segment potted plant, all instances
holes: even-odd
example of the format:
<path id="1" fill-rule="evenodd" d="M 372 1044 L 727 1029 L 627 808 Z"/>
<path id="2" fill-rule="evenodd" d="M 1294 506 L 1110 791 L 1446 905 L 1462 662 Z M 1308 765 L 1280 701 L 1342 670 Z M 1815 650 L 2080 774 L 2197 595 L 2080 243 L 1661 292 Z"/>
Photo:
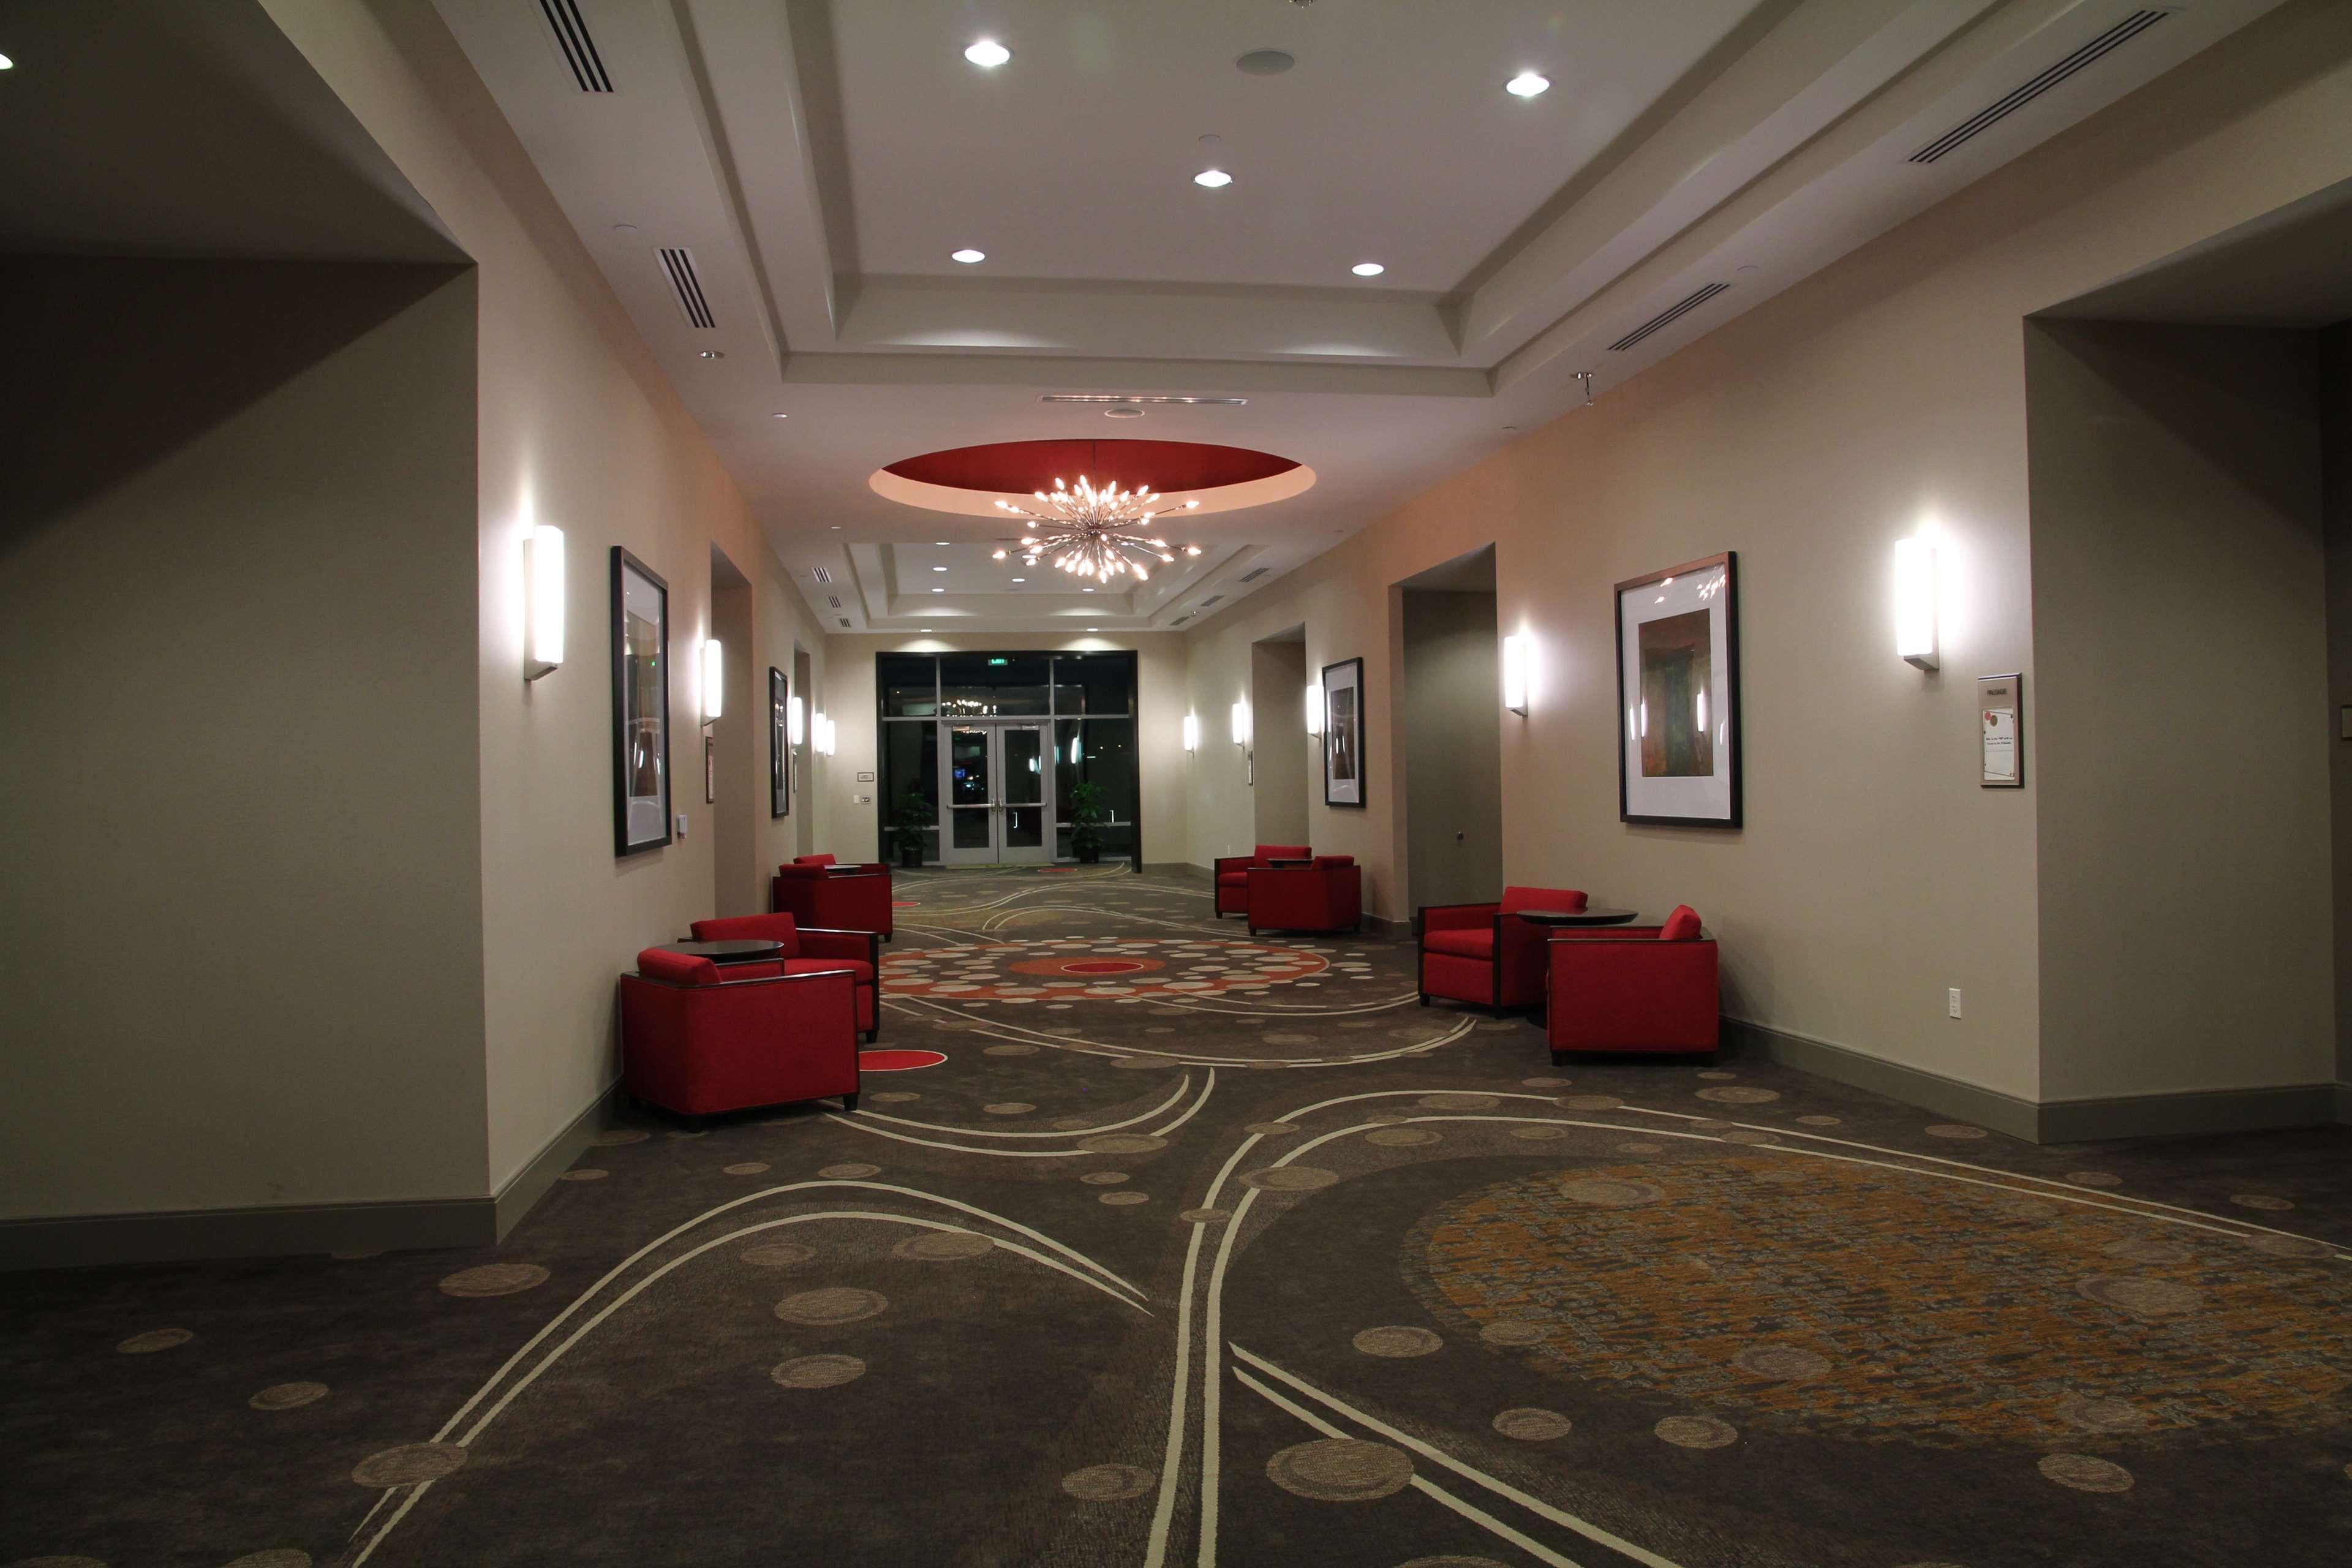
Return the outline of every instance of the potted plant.
<path id="1" fill-rule="evenodd" d="M 937 808 L 926 796 L 911 789 L 903 792 L 894 802 L 891 828 L 901 868 L 919 869 L 924 860 L 924 833 L 937 824 Z"/>
<path id="2" fill-rule="evenodd" d="M 1095 782 L 1083 781 L 1071 784 L 1068 794 L 1071 809 L 1071 847 L 1077 860 L 1085 864 L 1098 864 L 1101 854 L 1101 826 L 1109 817 L 1104 785 Z"/>

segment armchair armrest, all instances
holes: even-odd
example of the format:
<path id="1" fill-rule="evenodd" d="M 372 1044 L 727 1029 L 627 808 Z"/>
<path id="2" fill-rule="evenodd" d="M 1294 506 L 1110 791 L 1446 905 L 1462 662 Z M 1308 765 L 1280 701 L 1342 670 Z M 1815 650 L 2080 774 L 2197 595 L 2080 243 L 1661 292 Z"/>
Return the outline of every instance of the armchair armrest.
<path id="1" fill-rule="evenodd" d="M 874 965 L 878 978 L 879 933 L 828 928 L 800 928 L 802 956 L 811 958 L 848 958 L 861 960 Z"/>
<path id="2" fill-rule="evenodd" d="M 1498 903 L 1488 903 L 1423 906 L 1419 911 L 1422 931 L 1468 929 L 1489 925 L 1500 911 Z"/>
<path id="3" fill-rule="evenodd" d="M 1232 856 L 1213 858 L 1213 877 L 1221 876 L 1229 868 L 1247 870 L 1255 862 L 1252 856 Z"/>

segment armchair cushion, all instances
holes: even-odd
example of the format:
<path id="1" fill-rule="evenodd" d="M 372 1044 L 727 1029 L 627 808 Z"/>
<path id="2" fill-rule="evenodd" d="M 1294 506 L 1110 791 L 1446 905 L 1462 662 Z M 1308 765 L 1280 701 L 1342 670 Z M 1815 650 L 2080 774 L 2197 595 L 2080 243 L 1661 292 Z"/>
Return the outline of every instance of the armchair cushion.
<path id="1" fill-rule="evenodd" d="M 812 866 L 830 866 L 836 863 L 835 857 L 829 853 L 817 854 L 794 857 L 793 863 L 796 865 Z"/>
<path id="2" fill-rule="evenodd" d="M 1261 865 L 1277 858 L 1295 859 L 1306 859 L 1313 858 L 1311 848 L 1304 845 L 1294 846 L 1258 844 L 1255 848 L 1253 859 Z"/>
<path id="3" fill-rule="evenodd" d="M 1490 919 L 1488 923 L 1476 927 L 1441 927 L 1424 931 L 1423 945 L 1423 951 L 1491 962 L 1494 954 L 1496 933 Z"/>
<path id="4" fill-rule="evenodd" d="M 802 952 L 794 917 L 789 914 L 773 914 L 720 918 L 695 921 L 691 928 L 693 939 L 698 942 L 748 940 L 769 940 L 780 942 L 782 958 L 790 959 L 798 957 Z"/>
<path id="5" fill-rule="evenodd" d="M 1691 942 L 1699 939 L 1701 932 L 1701 924 L 1698 915 L 1686 905 L 1677 905 L 1659 931 L 1659 940 L 1670 942 Z"/>
<path id="6" fill-rule="evenodd" d="M 1589 906 L 1586 892 L 1578 889 L 1509 886 L 1505 889 L 1498 908 L 1500 912 L 1507 914 L 1525 910 L 1581 911 Z"/>

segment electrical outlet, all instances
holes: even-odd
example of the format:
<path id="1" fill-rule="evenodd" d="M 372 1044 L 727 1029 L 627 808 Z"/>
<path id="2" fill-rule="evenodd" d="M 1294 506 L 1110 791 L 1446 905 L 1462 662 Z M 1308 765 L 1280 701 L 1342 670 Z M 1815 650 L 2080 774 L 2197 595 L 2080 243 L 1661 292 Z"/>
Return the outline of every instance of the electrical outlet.
<path id="1" fill-rule="evenodd" d="M 1958 1019 L 1962 1017 L 1962 994 L 1960 988 L 1953 987 L 1948 990 L 1948 1016 L 1952 1019 Z"/>
<path id="2" fill-rule="evenodd" d="M 676 816 L 676 837 L 682 839 L 688 836 L 688 818 L 687 814 L 680 813 Z"/>

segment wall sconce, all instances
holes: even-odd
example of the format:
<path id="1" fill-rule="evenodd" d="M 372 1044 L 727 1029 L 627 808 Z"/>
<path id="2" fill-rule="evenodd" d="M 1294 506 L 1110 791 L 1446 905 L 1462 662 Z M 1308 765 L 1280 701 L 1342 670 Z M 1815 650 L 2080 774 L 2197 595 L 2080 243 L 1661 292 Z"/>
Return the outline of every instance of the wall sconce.
<path id="1" fill-rule="evenodd" d="M 716 639 L 706 639 L 701 646 L 701 687 L 702 723 L 707 726 L 721 717 L 723 706 L 723 655 L 720 642 Z"/>
<path id="2" fill-rule="evenodd" d="M 803 698 L 793 697 L 787 700 L 787 731 L 789 746 L 796 749 L 803 743 L 806 734 L 805 711 Z"/>
<path id="3" fill-rule="evenodd" d="M 1320 680 L 1307 683 L 1305 689 L 1306 732 L 1311 737 L 1320 737 L 1323 729 L 1324 694 Z"/>
<path id="4" fill-rule="evenodd" d="M 1196 716 L 1188 712 L 1181 720 L 1181 733 L 1182 748 L 1190 754 L 1197 752 L 1199 741 L 1199 723 Z"/>
<path id="5" fill-rule="evenodd" d="M 1925 671 L 1938 668 L 1937 602 L 1937 575 L 1935 545 L 1927 539 L 1915 538 L 1897 542 L 1895 548 L 1895 595 L 1896 650 L 1900 658 Z"/>
<path id="6" fill-rule="evenodd" d="M 561 529 L 537 524 L 524 542 L 526 681 L 534 680 L 558 668 L 564 659 L 565 608 L 565 540 Z"/>
<path id="7" fill-rule="evenodd" d="M 1502 647 L 1501 677 L 1503 704 L 1507 710 L 1523 717 L 1528 714 L 1528 638 L 1520 634 L 1505 637 Z"/>
<path id="8" fill-rule="evenodd" d="M 1244 700 L 1234 703 L 1231 710 L 1231 726 L 1234 743 L 1240 747 L 1248 748 L 1251 737 L 1251 715 L 1249 704 Z"/>
<path id="9" fill-rule="evenodd" d="M 817 753 L 830 757 L 835 753 L 836 728 L 835 722 L 819 710 L 812 716 L 814 738 L 814 749 Z"/>

